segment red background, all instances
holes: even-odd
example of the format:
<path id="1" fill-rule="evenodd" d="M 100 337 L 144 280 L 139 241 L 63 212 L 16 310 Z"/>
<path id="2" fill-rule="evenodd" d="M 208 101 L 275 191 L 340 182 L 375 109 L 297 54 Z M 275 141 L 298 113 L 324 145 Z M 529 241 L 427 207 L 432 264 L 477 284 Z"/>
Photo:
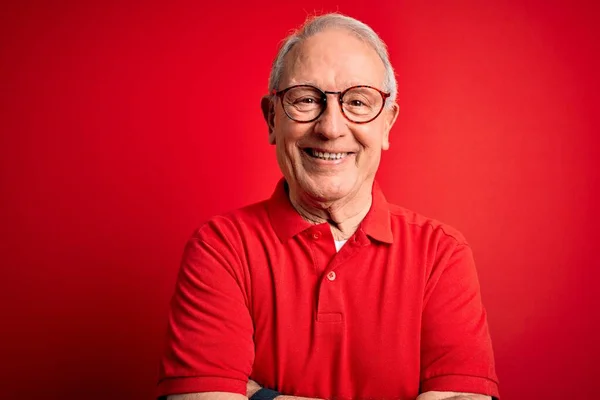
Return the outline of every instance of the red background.
<path id="1" fill-rule="evenodd" d="M 339 10 L 369 23 L 388 44 L 399 81 L 400 117 L 392 133 L 392 147 L 384 156 L 379 178 L 389 200 L 457 227 L 468 237 L 474 249 L 487 309 L 504 399 L 596 398 L 599 349 L 597 227 L 599 223 L 599 84 L 598 7 L 593 2 L 501 1 L 472 1 L 445 2 L 277 2 L 247 5 L 228 2 L 194 3 L 102 2 L 15 2 L 0 8 L 0 152 L 1 350 L 0 397 L 32 399 L 151 399 L 169 302 L 184 243 L 194 228 L 209 216 L 268 197 L 280 175 L 258 104 L 265 92 L 270 64 L 280 40 L 310 12 Z"/>

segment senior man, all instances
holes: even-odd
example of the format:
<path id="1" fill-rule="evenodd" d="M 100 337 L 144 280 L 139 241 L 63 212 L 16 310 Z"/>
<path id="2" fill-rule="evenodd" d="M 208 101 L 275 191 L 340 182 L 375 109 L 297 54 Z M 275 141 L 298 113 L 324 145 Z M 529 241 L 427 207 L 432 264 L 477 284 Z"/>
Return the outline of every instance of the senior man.
<path id="1" fill-rule="evenodd" d="M 491 343 L 471 250 L 461 233 L 448 226 L 387 202 L 375 179 L 382 151 L 389 148 L 389 133 L 397 117 L 396 83 L 385 45 L 369 26 L 338 13 L 311 18 L 284 42 L 273 65 L 269 84 L 270 94 L 262 99 L 262 108 L 283 176 L 270 199 L 212 219 L 198 229 L 186 246 L 170 314 L 167 348 L 161 364 L 158 394 L 172 400 L 286 399 L 299 398 L 386 400 L 485 399 L 499 396 Z"/>

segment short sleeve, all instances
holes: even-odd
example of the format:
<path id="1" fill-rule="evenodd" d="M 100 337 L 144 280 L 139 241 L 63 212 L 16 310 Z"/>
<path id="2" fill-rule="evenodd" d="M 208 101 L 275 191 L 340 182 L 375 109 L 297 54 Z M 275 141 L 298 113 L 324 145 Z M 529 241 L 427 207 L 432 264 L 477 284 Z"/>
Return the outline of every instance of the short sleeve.
<path id="1" fill-rule="evenodd" d="M 196 233 L 186 245 L 170 310 L 165 351 L 160 362 L 157 396 L 165 396 L 170 394 L 219 391 L 246 394 L 246 387 L 254 359 L 253 326 L 248 306 L 240 260 L 229 243 L 217 234 L 206 233 L 206 228 L 204 233 Z"/>
<path id="2" fill-rule="evenodd" d="M 424 302 L 421 344 L 421 393 L 429 391 L 448 391 L 484 394 L 499 398 L 498 383 L 495 370 L 492 346 L 485 311 L 481 300 L 480 289 L 471 248 L 465 244 L 458 244 L 450 248 L 433 269 L 427 285 Z"/>

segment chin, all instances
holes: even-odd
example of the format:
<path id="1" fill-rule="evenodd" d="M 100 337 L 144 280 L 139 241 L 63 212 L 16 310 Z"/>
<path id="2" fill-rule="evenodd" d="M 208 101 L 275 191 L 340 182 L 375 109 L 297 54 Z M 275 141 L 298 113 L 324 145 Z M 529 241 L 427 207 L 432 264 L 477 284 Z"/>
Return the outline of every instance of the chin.
<path id="1" fill-rule="evenodd" d="M 326 201 L 326 202 L 339 200 L 351 194 L 354 190 L 355 184 L 354 180 L 342 179 L 335 177 L 319 177 L 308 180 L 299 186 L 312 197 L 320 201 Z"/>

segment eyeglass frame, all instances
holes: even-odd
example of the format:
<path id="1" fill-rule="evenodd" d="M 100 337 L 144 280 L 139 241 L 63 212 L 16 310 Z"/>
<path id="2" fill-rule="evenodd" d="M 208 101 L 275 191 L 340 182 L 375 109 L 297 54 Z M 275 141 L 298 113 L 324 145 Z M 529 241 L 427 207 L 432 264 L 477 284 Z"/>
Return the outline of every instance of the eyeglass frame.
<path id="1" fill-rule="evenodd" d="M 391 93 L 385 92 L 372 86 L 366 85 L 360 85 L 352 86 L 342 91 L 324 91 L 316 86 L 305 84 L 301 84 L 297 85 L 294 85 L 279 91 L 273 89 L 272 94 L 280 99 L 283 110 L 287 117 L 298 123 L 310 123 L 315 121 L 320 118 L 327 108 L 328 103 L 327 98 L 327 94 L 338 95 L 338 102 L 342 115 L 350 122 L 358 124 L 364 124 L 369 123 L 376 119 L 382 112 L 385 107 L 386 100 L 391 96 Z M 291 117 L 287 112 L 286 108 L 283 103 L 283 99 L 286 93 L 292 89 L 293 89 L 298 87 L 308 87 L 318 90 L 322 95 L 321 97 L 324 101 L 325 105 L 316 117 L 307 121 L 299 121 Z M 382 106 L 375 116 L 368 120 L 358 122 L 351 119 L 347 116 L 342 105 L 343 103 L 343 96 L 349 91 L 357 88 L 368 88 L 376 90 L 382 97 Z"/>

